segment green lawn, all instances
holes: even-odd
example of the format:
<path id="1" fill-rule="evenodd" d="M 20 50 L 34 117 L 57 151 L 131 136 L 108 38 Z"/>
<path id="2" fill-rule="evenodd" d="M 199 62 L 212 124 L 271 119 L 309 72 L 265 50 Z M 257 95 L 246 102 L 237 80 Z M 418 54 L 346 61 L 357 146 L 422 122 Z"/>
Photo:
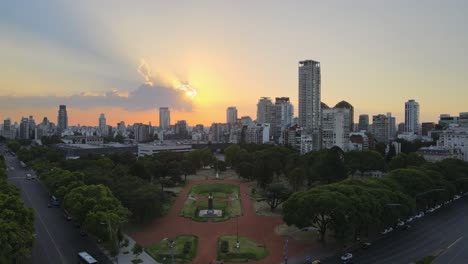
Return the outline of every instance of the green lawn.
<path id="1" fill-rule="evenodd" d="M 238 250 L 236 247 L 236 243 L 237 239 L 236 235 L 227 235 L 221 236 L 218 240 L 218 260 L 222 260 L 226 262 L 246 262 L 249 260 L 259 260 L 264 258 L 268 256 L 269 254 L 268 250 L 262 246 L 259 246 L 256 242 L 245 237 L 239 236 L 240 247 Z M 221 251 L 221 245 L 222 241 L 227 241 L 229 245 L 227 254 Z"/>
<path id="2" fill-rule="evenodd" d="M 229 219 L 234 216 L 238 216 L 242 215 L 241 203 L 239 199 L 233 201 L 229 204 L 226 200 L 230 197 L 239 197 L 239 186 L 231 184 L 219 183 L 214 183 L 210 184 L 193 185 L 189 193 L 192 197 L 207 198 L 210 192 L 212 192 L 214 198 L 213 203 L 213 208 L 223 210 L 223 217 L 213 218 L 213 221 L 224 221 Z M 184 217 L 191 218 L 195 221 L 203 222 L 208 221 L 208 219 L 198 217 L 198 211 L 209 208 L 207 200 L 198 202 L 187 198 L 179 214 L 179 215 Z"/>
<path id="3" fill-rule="evenodd" d="M 176 263 L 180 264 L 187 263 L 195 258 L 197 251 L 198 238 L 196 236 L 188 235 L 180 235 L 175 238 L 174 255 Z M 171 263 L 171 249 L 167 240 L 162 240 L 162 241 L 149 247 L 144 250 L 150 255 L 157 261 L 164 264 L 168 264 Z M 185 255 L 183 251 L 185 242 L 190 242 L 191 244 L 190 251 Z"/>
<path id="4" fill-rule="evenodd" d="M 213 183 L 209 184 L 204 184 L 196 185 L 192 186 L 190 193 L 193 195 L 197 196 L 202 193 L 206 193 L 208 194 L 209 192 L 216 193 L 221 193 L 228 194 L 239 193 L 239 186 L 231 184 L 221 183 Z"/>

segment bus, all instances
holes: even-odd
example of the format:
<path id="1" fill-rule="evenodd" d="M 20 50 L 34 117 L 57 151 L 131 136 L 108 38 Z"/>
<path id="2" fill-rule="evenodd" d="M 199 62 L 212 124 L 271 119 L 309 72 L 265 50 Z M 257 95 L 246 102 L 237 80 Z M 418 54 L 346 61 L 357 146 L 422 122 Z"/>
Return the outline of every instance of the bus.
<path id="1" fill-rule="evenodd" d="M 96 264 L 99 262 L 91 256 L 91 255 L 86 252 L 83 251 L 78 253 L 78 264 Z"/>

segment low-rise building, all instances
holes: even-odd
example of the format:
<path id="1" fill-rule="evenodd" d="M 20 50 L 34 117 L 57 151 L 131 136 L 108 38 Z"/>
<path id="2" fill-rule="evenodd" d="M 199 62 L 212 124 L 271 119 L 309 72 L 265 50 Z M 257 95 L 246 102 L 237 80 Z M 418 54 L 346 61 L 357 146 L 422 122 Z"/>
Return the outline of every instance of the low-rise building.
<path id="1" fill-rule="evenodd" d="M 148 155 L 152 155 L 163 151 L 182 152 L 188 152 L 193 150 L 192 145 L 186 144 L 172 144 L 168 145 L 164 144 L 138 144 L 138 157 L 142 157 Z"/>

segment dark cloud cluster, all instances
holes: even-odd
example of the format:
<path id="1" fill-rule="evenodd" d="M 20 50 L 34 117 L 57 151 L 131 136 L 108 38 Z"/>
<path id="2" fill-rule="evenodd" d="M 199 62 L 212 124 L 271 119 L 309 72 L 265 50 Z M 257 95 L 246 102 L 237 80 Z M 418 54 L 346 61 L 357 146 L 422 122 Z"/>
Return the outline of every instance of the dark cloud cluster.
<path id="1" fill-rule="evenodd" d="M 90 95 L 83 93 L 70 96 L 0 96 L 0 104 L 1 108 L 18 108 L 24 106 L 39 108 L 46 108 L 56 106 L 60 104 L 65 104 L 70 107 L 85 109 L 101 107 L 116 107 L 124 109 L 128 111 L 142 111 L 154 109 L 162 106 L 166 106 L 176 110 L 185 111 L 192 111 L 192 101 L 186 96 L 185 91 L 159 85 L 153 85 L 148 83 L 142 85 L 136 89 L 124 95 L 117 90 L 113 90 L 101 95 Z"/>

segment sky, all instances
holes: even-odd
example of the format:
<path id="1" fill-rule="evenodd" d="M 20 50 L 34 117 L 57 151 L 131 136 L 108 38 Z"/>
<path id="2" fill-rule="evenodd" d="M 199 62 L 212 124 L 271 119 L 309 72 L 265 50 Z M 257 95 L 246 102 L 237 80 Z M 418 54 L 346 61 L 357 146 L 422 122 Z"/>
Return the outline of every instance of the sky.
<path id="1" fill-rule="evenodd" d="M 404 102 L 412 98 L 420 103 L 421 121 L 437 121 L 440 113 L 456 114 L 468 111 L 468 1 L 385 1 L 379 0 L 335 1 L 249 1 L 158 1 L 90 0 L 70 1 L 54 0 L 34 1 L 17 0 L 0 2 L 0 121 L 8 117 L 17 122 L 23 116 L 33 115 L 37 123 L 45 116 L 56 123 L 59 104 L 67 104 L 69 124 L 98 125 L 99 113 L 105 113 L 108 124 L 114 125 L 122 120 L 128 124 L 139 122 L 159 124 L 158 108 L 168 106 L 171 110 L 171 123 L 184 119 L 191 125 L 226 121 L 226 107 L 236 106 L 240 116 L 248 115 L 256 119 L 256 103 L 260 97 L 290 97 L 296 109 L 298 92 L 298 61 L 308 59 L 321 61 L 322 87 L 322 101 L 331 106 L 344 99 L 355 107 L 355 122 L 360 114 L 374 115 L 391 112 L 400 123 L 404 121 Z"/>

